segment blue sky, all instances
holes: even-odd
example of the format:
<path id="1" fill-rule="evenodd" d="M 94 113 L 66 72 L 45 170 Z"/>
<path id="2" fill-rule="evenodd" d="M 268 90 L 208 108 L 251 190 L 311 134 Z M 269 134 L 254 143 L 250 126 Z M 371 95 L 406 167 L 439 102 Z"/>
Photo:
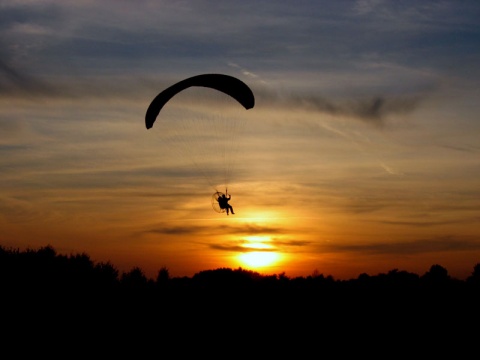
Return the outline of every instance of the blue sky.
<path id="1" fill-rule="evenodd" d="M 478 107 L 479 102 L 480 6 L 477 1 L 221 1 L 4 1 L 0 2 L 0 191 L 0 245 L 20 248 L 53 245 L 60 253 L 87 252 L 96 261 L 110 261 L 123 270 L 139 265 L 150 275 L 166 265 L 173 275 L 192 275 L 197 271 L 224 266 L 250 266 L 263 272 L 306 276 L 315 270 L 340 278 L 399 269 L 422 273 L 435 263 L 445 266 L 453 276 L 467 277 L 480 259 L 480 157 Z M 246 120 L 230 188 L 236 217 L 213 212 L 210 204 L 211 188 L 197 168 L 206 169 L 212 175 L 222 170 L 213 152 L 199 168 L 180 150 L 181 144 L 165 142 L 166 124 L 177 119 L 204 116 L 210 121 L 216 115 Z M 196 89 L 182 96 L 166 112 L 164 125 L 145 130 L 144 114 L 152 98 L 166 87 L 189 76 L 213 72 L 229 74 L 246 82 L 255 93 L 256 106 L 246 112 L 219 95 Z M 263 256 L 277 254 L 277 260 L 261 266 L 242 262 L 238 256 L 259 250 Z M 188 143 L 194 154 L 213 145 L 211 140 Z"/>

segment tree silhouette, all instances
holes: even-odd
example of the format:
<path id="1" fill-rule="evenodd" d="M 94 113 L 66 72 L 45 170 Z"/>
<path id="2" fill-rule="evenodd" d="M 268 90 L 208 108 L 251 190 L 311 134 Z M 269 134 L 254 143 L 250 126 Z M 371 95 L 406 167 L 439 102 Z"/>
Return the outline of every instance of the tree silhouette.
<path id="1" fill-rule="evenodd" d="M 468 282 L 472 284 L 480 285 L 480 263 L 477 263 L 474 267 L 474 269 L 472 273 L 466 280 Z"/>
<path id="2" fill-rule="evenodd" d="M 430 283 L 435 284 L 440 284 L 445 283 L 449 280 L 450 280 L 447 269 L 446 269 L 440 265 L 436 264 L 432 265 L 429 271 L 425 273 L 422 277 L 422 279 Z"/>
<path id="3" fill-rule="evenodd" d="M 284 348 L 283 342 L 291 342 L 296 338 L 303 347 L 307 338 L 314 344 L 328 335 L 356 342 L 362 338 L 366 345 L 389 342 L 393 346 L 404 346 L 412 341 L 421 346 L 427 335 L 443 347 L 445 342 L 463 344 L 465 339 L 475 335 L 474 326 L 480 319 L 480 263 L 476 264 L 466 282 L 451 278 L 444 267 L 435 263 L 423 276 L 396 269 L 375 275 L 362 273 L 356 278 L 341 281 L 315 271 L 311 276 L 290 278 L 285 273 L 266 275 L 243 269 L 221 268 L 201 271 L 190 277 L 171 277 L 166 266 L 159 269 L 155 280 L 147 278 L 140 267 L 135 267 L 119 276 L 118 270 L 110 263 L 94 263 L 87 254 L 59 255 L 50 245 L 36 250 L 0 249 L 0 290 L 3 313 L 1 326 L 14 337 L 20 334 L 22 341 L 31 341 L 48 333 L 48 341 L 64 337 L 77 338 L 82 342 L 95 337 L 105 343 L 107 339 L 123 337 L 120 348 L 134 339 L 144 339 L 155 333 L 155 342 L 160 341 L 163 347 L 167 342 L 165 334 L 169 333 L 177 345 L 208 335 L 208 343 L 226 336 L 238 342 L 246 335 L 260 341 L 267 334 L 277 333 L 281 340 L 276 350 Z M 264 343 L 273 344 L 266 337 Z M 250 328 L 245 333 L 244 324 Z"/>

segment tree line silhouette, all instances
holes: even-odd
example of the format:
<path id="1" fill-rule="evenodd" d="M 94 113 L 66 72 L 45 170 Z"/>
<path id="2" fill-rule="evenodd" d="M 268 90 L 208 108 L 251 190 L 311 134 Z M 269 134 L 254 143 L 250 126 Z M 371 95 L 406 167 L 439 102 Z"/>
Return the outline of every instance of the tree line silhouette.
<path id="1" fill-rule="evenodd" d="M 330 290 L 339 290 L 343 288 L 360 289 L 368 291 L 402 289 L 431 290 L 438 289 L 477 289 L 480 285 L 480 262 L 474 266 L 471 275 L 464 280 L 453 278 L 443 266 L 434 263 L 424 275 L 420 275 L 402 270 L 393 269 L 388 272 L 375 275 L 361 274 L 356 278 L 348 280 L 335 280 L 332 275 L 326 276 L 316 270 L 310 275 L 290 278 L 285 273 L 266 275 L 239 267 L 238 269 L 224 268 L 200 271 L 192 277 L 171 277 L 167 267 L 160 268 L 155 279 L 148 278 L 140 267 L 136 266 L 129 271 L 121 273 L 109 262 L 94 262 L 87 253 L 61 255 L 50 245 L 36 249 L 27 249 L 23 251 L 12 248 L 6 248 L 0 245 L 0 279 L 2 287 L 12 287 L 19 286 L 25 289 L 29 287 L 44 287 L 52 291 L 58 288 L 83 290 L 89 288 L 99 290 L 121 289 L 125 291 L 141 291 L 145 290 L 190 287 L 212 291 L 216 288 L 255 287 L 259 290 L 263 288 L 282 288 L 292 290 L 320 287 L 324 287 Z"/>
<path id="2" fill-rule="evenodd" d="M 263 275 L 257 272 L 240 268 L 236 269 L 222 268 L 201 271 L 190 277 L 171 277 L 167 267 L 160 268 L 155 279 L 147 277 L 140 267 L 133 267 L 130 271 L 121 273 L 109 262 L 94 263 L 86 253 L 59 255 L 51 245 L 36 249 L 19 250 L 0 246 L 0 287 L 5 291 L 55 293 L 60 292 L 64 294 L 75 293 L 76 295 L 91 292 L 103 294 L 113 293 L 125 296 L 134 294 L 134 297 L 158 294 L 166 295 L 191 291 L 205 294 L 223 292 L 255 292 L 264 294 L 275 293 L 303 295 L 317 292 L 325 296 L 334 296 L 338 293 L 341 297 L 346 292 L 368 295 L 388 294 L 397 295 L 414 293 L 427 296 L 440 294 L 447 296 L 472 295 L 480 291 L 480 262 L 475 265 L 471 274 L 464 281 L 451 277 L 443 266 L 434 263 L 425 274 L 420 275 L 402 270 L 393 269 L 388 272 L 375 275 L 361 274 L 356 278 L 348 280 L 337 280 L 331 275 L 326 276 L 315 270 L 310 276 L 289 277 L 284 273 L 269 275 Z"/>
<path id="3" fill-rule="evenodd" d="M 375 275 L 362 274 L 350 280 L 337 280 L 317 272 L 305 277 L 288 277 L 285 273 L 269 275 L 263 275 L 251 270 L 224 268 L 200 271 L 191 277 L 171 277 L 168 268 L 162 267 L 155 278 L 147 278 L 140 267 L 133 267 L 130 271 L 121 273 L 109 262 L 94 263 L 86 253 L 66 255 L 58 254 L 51 245 L 36 250 L 28 249 L 24 251 L 0 247 L 0 289 L 3 301 L 20 314 L 28 314 L 42 318 L 46 314 L 51 318 L 61 308 L 73 309 L 78 322 L 91 318 L 92 314 L 100 314 L 114 322 L 118 321 L 118 313 L 131 320 L 159 318 L 163 321 L 206 317 L 222 321 L 224 314 L 237 313 L 244 317 L 255 314 L 274 318 L 278 314 L 295 321 L 321 317 L 322 323 L 352 320 L 402 322 L 421 318 L 429 324 L 434 323 L 441 319 L 459 323 L 478 315 L 480 295 L 480 262 L 475 265 L 470 276 L 464 280 L 453 279 L 443 266 L 435 264 L 423 275 L 396 269 Z"/>
<path id="4" fill-rule="evenodd" d="M 480 290 L 480 262 L 475 265 L 470 276 L 464 280 L 453 279 L 444 267 L 435 264 L 423 275 L 396 269 L 376 275 L 361 274 L 351 280 L 338 280 L 314 271 L 310 276 L 290 278 L 284 274 L 263 275 L 250 270 L 223 268 L 201 271 L 190 277 L 171 277 L 166 267 L 160 268 L 155 278 L 147 278 L 139 266 L 121 274 L 110 262 L 93 262 L 87 254 L 59 255 L 51 245 L 35 250 L 6 249 L 0 246 L 0 322 L 3 330 L 2 349 L 11 348 L 17 353 L 29 348 L 36 356 L 40 353 L 49 354 L 58 346 L 71 355 L 84 351 L 88 354 L 97 353 L 125 355 L 126 349 L 139 351 L 148 347 L 153 355 L 157 351 L 163 355 L 169 347 L 177 354 L 215 354 L 222 358 L 235 358 L 242 350 L 246 357 L 261 350 L 271 356 L 275 353 L 284 357 L 288 348 L 295 358 L 310 358 L 312 354 L 332 349 L 338 354 L 383 354 L 387 351 L 393 355 L 412 354 L 431 356 L 453 349 L 460 359 L 460 352 L 477 351 Z"/>
<path id="5" fill-rule="evenodd" d="M 408 326 L 410 336 L 423 337 L 425 332 L 452 336 L 466 333 L 472 324 L 478 328 L 480 296 L 480 262 L 475 265 L 470 276 L 464 280 L 454 279 L 442 265 L 435 264 L 423 275 L 396 269 L 375 275 L 362 274 L 349 280 L 338 280 L 315 271 L 310 276 L 289 278 L 285 273 L 265 275 L 250 270 L 225 268 L 201 271 L 190 277 L 171 277 L 167 267 L 160 268 L 155 278 L 147 278 L 140 267 L 133 267 L 130 271 L 121 273 L 109 262 L 94 263 L 86 253 L 66 255 L 58 254 L 52 246 L 24 250 L 8 249 L 0 246 L 0 297 L 4 313 L 2 317 L 3 325 L 22 333 L 31 332 L 32 338 L 43 332 L 43 324 L 54 326 L 61 335 L 87 327 L 90 335 L 101 337 L 107 332 L 111 334 L 132 333 L 140 337 L 154 326 L 174 332 L 202 335 L 205 323 L 217 329 L 217 336 L 242 324 L 256 325 L 249 331 L 284 333 L 282 335 L 311 337 L 311 327 L 324 329 L 328 336 L 339 333 L 343 336 L 366 336 L 365 326 L 373 327 L 380 337 L 389 332 L 398 332 Z"/>

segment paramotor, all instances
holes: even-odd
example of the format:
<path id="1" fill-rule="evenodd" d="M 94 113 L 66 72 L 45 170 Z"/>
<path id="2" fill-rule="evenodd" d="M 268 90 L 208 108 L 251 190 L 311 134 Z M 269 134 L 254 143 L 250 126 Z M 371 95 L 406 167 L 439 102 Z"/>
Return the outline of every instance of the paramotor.
<path id="1" fill-rule="evenodd" d="M 184 79 L 168 87 L 157 95 L 150 104 L 145 115 L 145 125 L 147 129 L 151 129 L 156 121 L 161 118 L 160 139 L 164 146 L 175 151 L 179 160 L 185 157 L 189 158 L 197 173 L 207 180 L 216 193 L 212 196 L 212 206 L 216 212 L 226 211 L 219 208 L 216 195 L 219 187 L 226 192 L 239 151 L 239 137 L 247 122 L 247 117 L 232 104 L 233 99 L 246 110 L 253 108 L 255 104 L 255 99 L 252 91 L 244 82 L 230 75 L 218 74 L 201 74 Z M 209 88 L 215 91 L 203 90 L 201 88 Z M 193 87 L 199 89 L 184 91 Z"/>

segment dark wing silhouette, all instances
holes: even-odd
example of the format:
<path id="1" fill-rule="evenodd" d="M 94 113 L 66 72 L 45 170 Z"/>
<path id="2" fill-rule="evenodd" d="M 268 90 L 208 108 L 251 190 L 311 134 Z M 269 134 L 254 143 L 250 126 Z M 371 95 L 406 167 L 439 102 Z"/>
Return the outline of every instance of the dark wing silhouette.
<path id="1" fill-rule="evenodd" d="M 145 124 L 147 129 L 150 129 L 153 125 L 158 115 L 165 104 L 178 93 L 192 86 L 198 86 L 211 88 L 222 92 L 230 96 L 239 102 L 246 110 L 253 108 L 255 101 L 253 93 L 249 87 L 242 81 L 232 76 L 221 74 L 201 74 L 180 81 L 164 90 L 156 96 L 148 107 L 145 117 Z"/>

